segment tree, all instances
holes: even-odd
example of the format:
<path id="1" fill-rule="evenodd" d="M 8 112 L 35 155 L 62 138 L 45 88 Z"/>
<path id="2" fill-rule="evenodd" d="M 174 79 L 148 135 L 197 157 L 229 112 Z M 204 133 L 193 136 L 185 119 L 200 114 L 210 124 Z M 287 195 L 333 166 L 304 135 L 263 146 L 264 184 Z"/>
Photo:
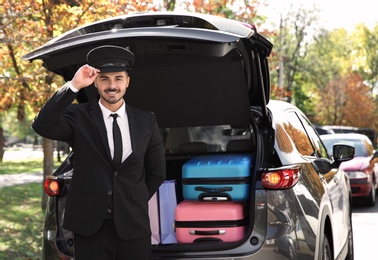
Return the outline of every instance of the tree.
<path id="1" fill-rule="evenodd" d="M 356 50 L 362 46 L 362 41 L 351 35 L 343 28 L 330 31 L 322 30 L 315 39 L 308 49 L 308 55 L 304 61 L 307 69 L 303 76 L 305 80 L 303 84 L 311 93 L 311 101 L 314 106 L 313 113 L 314 117 L 312 121 L 318 124 L 331 124 L 373 128 L 377 129 L 375 122 L 377 104 L 375 104 L 373 95 L 364 75 L 356 69 Z"/>
<path id="2" fill-rule="evenodd" d="M 259 0 L 248 0 L 244 1 L 238 0 L 221 0 L 223 1 L 215 0 L 206 0 L 208 1 L 200 0 L 193 0 L 192 5 L 188 5 L 186 8 L 194 11 L 200 13 L 204 13 L 221 16 L 227 18 L 237 20 L 249 24 L 253 25 L 257 27 L 265 21 L 265 17 L 258 15 L 258 8 L 261 4 Z"/>
<path id="3" fill-rule="evenodd" d="M 378 25 L 376 25 L 373 29 L 369 29 L 368 27 L 363 24 L 358 24 L 355 28 L 351 34 L 351 40 L 354 48 L 352 53 L 352 61 L 354 65 L 354 70 L 361 74 L 363 78 L 367 81 L 370 86 L 372 90 L 377 87 L 378 79 Z"/>
<path id="4" fill-rule="evenodd" d="M 62 83 L 62 78 L 46 70 L 40 61 L 28 63 L 21 60 L 21 56 L 31 51 L 64 32 L 79 26 L 96 20 L 133 12 L 152 10 L 156 10 L 153 1 L 118 1 L 114 2 L 106 0 L 26 0 L 22 2 L 12 2 L 4 0 L 0 0 L 0 39 L 1 45 L 0 49 L 1 63 L 3 69 L 0 73 L 1 80 L 0 85 L 0 111 L 3 112 L 15 107 L 17 108 L 17 119 L 21 122 L 25 120 L 25 112 L 29 106 L 36 113 L 47 99 Z M 44 177 L 53 173 L 53 149 L 52 140 L 44 139 L 43 143 L 44 151 Z M 43 197 L 42 207 L 46 205 L 46 197 Z"/>
<path id="5" fill-rule="evenodd" d="M 301 89 L 301 86 L 297 84 L 298 74 L 300 74 L 307 70 L 303 61 L 307 54 L 309 44 L 311 43 L 316 31 L 314 29 L 318 19 L 318 14 L 319 10 L 315 6 L 310 9 L 302 5 L 297 6 L 291 5 L 289 11 L 281 15 L 280 25 L 278 29 L 278 33 L 272 38 L 277 54 L 274 60 L 272 60 L 274 69 L 272 72 L 272 80 L 278 98 L 291 102 L 294 88 L 297 85 L 297 89 Z"/>
<path id="6" fill-rule="evenodd" d="M 317 107 L 317 121 L 322 124 L 340 125 L 371 128 L 372 127 L 371 123 L 376 120 L 374 112 L 377 108 L 372 95 L 370 95 L 370 88 L 366 85 L 358 74 L 353 73 L 335 79 L 335 80 L 329 82 L 326 87 L 327 91 L 319 91 L 319 101 Z"/>

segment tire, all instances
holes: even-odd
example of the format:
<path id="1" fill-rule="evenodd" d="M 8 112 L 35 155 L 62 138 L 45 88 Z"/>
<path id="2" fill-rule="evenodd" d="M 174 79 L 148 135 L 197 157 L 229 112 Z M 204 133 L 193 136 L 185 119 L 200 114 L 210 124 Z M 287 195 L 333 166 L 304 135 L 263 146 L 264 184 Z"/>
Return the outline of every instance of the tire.
<path id="1" fill-rule="evenodd" d="M 346 257 L 345 260 L 354 260 L 354 250 L 353 233 L 352 220 L 352 216 L 350 212 L 349 221 L 349 225 L 348 230 L 349 228 L 348 237 L 348 252 Z"/>
<path id="2" fill-rule="evenodd" d="M 329 260 L 333 259 L 332 256 L 332 250 L 330 245 L 326 234 L 324 234 L 323 243 L 321 249 L 321 260 Z"/>
<path id="3" fill-rule="evenodd" d="M 289 245 L 289 250 L 288 255 L 289 253 L 289 259 L 291 260 L 295 260 L 296 258 L 296 253 L 292 245 Z"/>

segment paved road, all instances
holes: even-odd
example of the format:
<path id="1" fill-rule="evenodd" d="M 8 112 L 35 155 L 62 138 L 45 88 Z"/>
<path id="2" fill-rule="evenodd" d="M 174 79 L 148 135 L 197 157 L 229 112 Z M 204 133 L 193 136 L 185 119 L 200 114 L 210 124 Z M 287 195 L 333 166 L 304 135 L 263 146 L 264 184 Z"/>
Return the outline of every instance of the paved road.
<path id="1" fill-rule="evenodd" d="M 31 172 L 33 173 L 10 174 L 0 175 L 0 188 L 14 185 L 25 184 L 35 182 L 42 182 L 43 176 L 42 172 Z M 24 159 L 43 158 L 43 150 L 35 150 L 31 148 L 20 148 L 17 150 L 6 150 L 4 154 L 3 162 L 11 161 L 15 160 L 19 161 Z"/>
<path id="2" fill-rule="evenodd" d="M 42 184 L 43 176 L 42 172 L 35 172 L 33 173 L 9 174 L 1 175 L 0 176 L 0 188 L 6 187 L 9 186 L 24 184 L 36 182 L 41 182 Z"/>
<path id="3" fill-rule="evenodd" d="M 352 218 L 354 238 L 355 260 L 374 260 L 378 259 L 377 237 L 378 231 L 378 199 L 376 205 L 373 207 L 366 207 L 359 205 L 354 205 L 353 209 Z"/>

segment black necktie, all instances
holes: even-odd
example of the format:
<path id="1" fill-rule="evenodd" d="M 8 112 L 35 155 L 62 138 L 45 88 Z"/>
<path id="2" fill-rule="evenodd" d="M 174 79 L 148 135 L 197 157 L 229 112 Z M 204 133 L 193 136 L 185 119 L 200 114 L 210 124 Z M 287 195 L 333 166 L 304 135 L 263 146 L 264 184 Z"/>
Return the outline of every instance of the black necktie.
<path id="1" fill-rule="evenodd" d="M 111 114 L 111 115 L 113 118 L 113 134 L 114 148 L 113 163 L 115 170 L 121 164 L 122 160 L 122 150 L 123 152 L 122 143 L 122 138 L 120 129 L 118 125 L 117 120 L 118 114 Z"/>

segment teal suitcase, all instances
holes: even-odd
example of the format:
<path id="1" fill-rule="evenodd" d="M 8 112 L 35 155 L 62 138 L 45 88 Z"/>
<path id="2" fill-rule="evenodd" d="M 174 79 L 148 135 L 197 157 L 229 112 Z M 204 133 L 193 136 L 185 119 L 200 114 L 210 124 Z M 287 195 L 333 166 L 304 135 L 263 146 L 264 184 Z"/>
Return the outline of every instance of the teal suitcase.
<path id="1" fill-rule="evenodd" d="M 250 171 L 252 159 L 250 155 L 234 154 L 226 154 L 222 155 L 213 155 L 196 157 L 183 164 L 182 171 L 182 180 L 183 196 L 185 200 L 194 201 L 245 201 L 249 199 L 250 183 Z"/>

